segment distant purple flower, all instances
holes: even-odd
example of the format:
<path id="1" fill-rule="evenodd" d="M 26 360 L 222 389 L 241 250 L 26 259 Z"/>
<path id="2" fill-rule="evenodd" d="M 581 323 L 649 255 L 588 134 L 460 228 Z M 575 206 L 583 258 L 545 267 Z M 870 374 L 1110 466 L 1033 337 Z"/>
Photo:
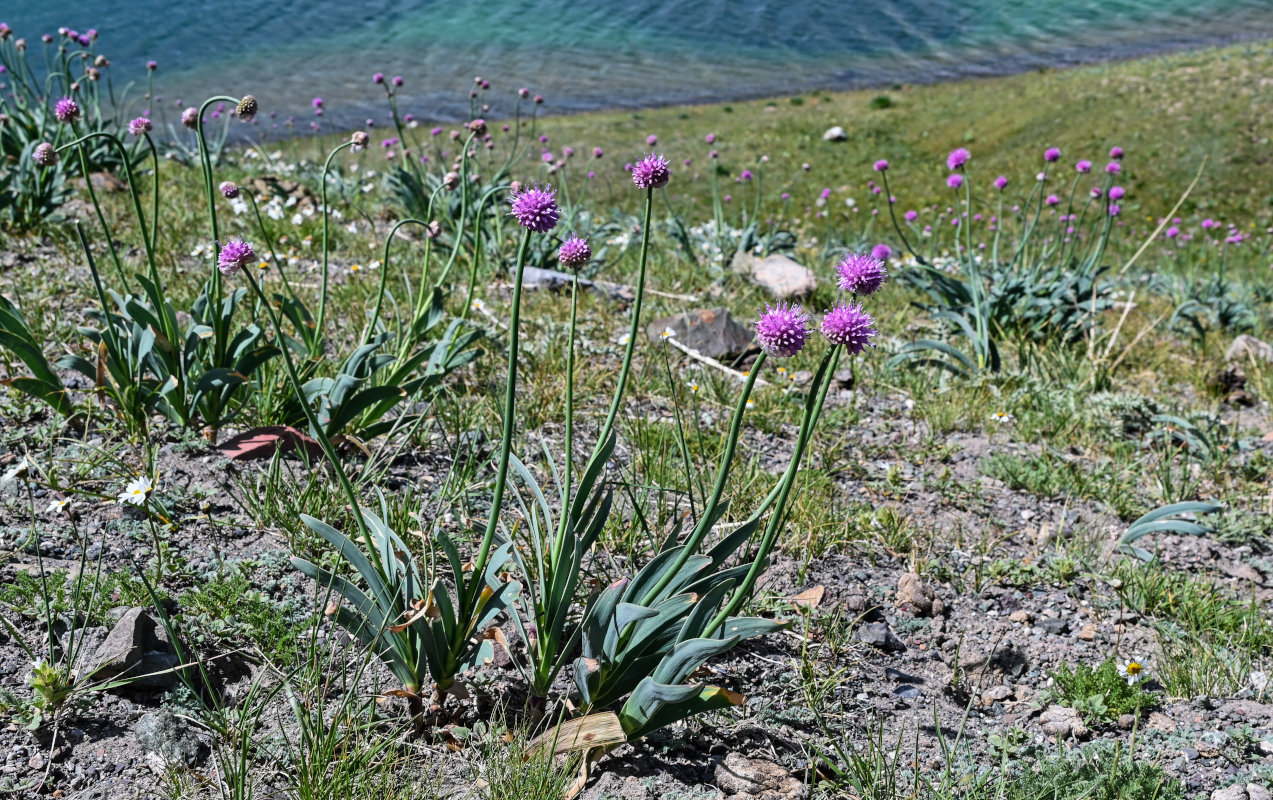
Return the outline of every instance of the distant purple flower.
<path id="1" fill-rule="evenodd" d="M 807 327 L 808 316 L 799 305 L 780 303 L 776 306 L 768 306 L 756 326 L 756 337 L 761 347 L 768 355 L 779 358 L 791 357 L 800 352 L 806 344 L 808 332 Z"/>
<path id="2" fill-rule="evenodd" d="M 323 99 L 320 97 L 314 97 L 312 101 L 312 106 L 316 109 L 320 109 L 323 107 L 324 103 Z"/>
<path id="3" fill-rule="evenodd" d="M 35 163 L 43 167 L 50 167 L 54 165 L 58 162 L 60 157 L 57 151 L 51 143 L 46 142 L 42 142 L 33 149 L 32 157 Z"/>
<path id="4" fill-rule="evenodd" d="M 907 222 L 914 222 L 918 216 L 918 212 L 914 210 L 909 210 L 905 212 L 904 217 Z"/>
<path id="5" fill-rule="evenodd" d="M 1209 230 L 1216 227 L 1220 225 L 1210 218 L 1202 220 L 1201 227 L 1205 230 Z"/>
<path id="6" fill-rule="evenodd" d="M 889 168 L 889 161 L 881 159 L 875 162 L 874 166 L 874 170 L 878 172 L 886 172 Z"/>
<path id="7" fill-rule="evenodd" d="M 250 95 L 245 95 L 239 102 L 236 108 L 236 113 L 241 122 L 251 122 L 255 117 L 258 112 L 259 108 L 258 102 L 254 96 Z"/>
<path id="8" fill-rule="evenodd" d="M 443 127 L 435 127 L 430 131 L 430 135 L 435 137 L 439 135 L 443 132 Z"/>
<path id="9" fill-rule="evenodd" d="M 226 243 L 221 249 L 218 259 L 218 270 L 227 278 L 232 278 L 244 267 L 255 260 L 256 256 L 251 246 L 241 239 L 235 239 Z"/>
<path id="10" fill-rule="evenodd" d="M 1061 152 L 1058 148 L 1050 147 L 1045 152 L 1044 156 L 1046 162 L 1053 163 L 1059 160 L 1061 156 Z"/>
<path id="11" fill-rule="evenodd" d="M 1092 162 L 1088 160 L 1081 160 L 1077 162 L 1075 167 L 1077 172 L 1081 174 L 1087 174 L 1091 172 L 1092 166 Z"/>
<path id="12" fill-rule="evenodd" d="M 219 190 L 223 196 L 229 199 L 234 199 L 238 197 L 240 193 L 239 187 L 234 183 L 230 181 L 224 181 L 219 186 Z"/>
<path id="13" fill-rule="evenodd" d="M 660 154 L 649 154 L 634 165 L 632 171 L 633 182 L 638 188 L 647 189 L 661 188 L 667 185 L 670 178 L 670 174 L 668 161 Z"/>
<path id="14" fill-rule="evenodd" d="M 860 353 L 867 347 L 872 345 L 870 339 L 877 335 L 871 315 L 864 311 L 859 304 L 840 302 L 825 313 L 821 325 L 822 334 L 833 344 L 842 345 L 851 356 Z"/>
<path id="15" fill-rule="evenodd" d="M 372 78 L 374 84 L 383 84 L 385 79 L 384 74 L 380 72 L 376 72 Z"/>
<path id="16" fill-rule="evenodd" d="M 747 182 L 753 179 L 753 173 L 749 170 L 744 169 L 740 175 L 740 181 Z"/>
<path id="17" fill-rule="evenodd" d="M 1125 190 L 1120 186 L 1112 186 L 1109 191 L 1109 198 L 1114 201 L 1121 200 L 1125 195 Z"/>
<path id="18" fill-rule="evenodd" d="M 878 244 L 871 250 L 871 257 L 884 262 L 891 258 L 893 253 L 891 247 L 883 243 Z"/>
<path id="19" fill-rule="evenodd" d="M 523 99 L 526 99 L 530 97 L 530 92 L 528 88 L 523 87 L 518 90 L 518 96 Z"/>
<path id="20" fill-rule="evenodd" d="M 599 159 L 603 157 L 604 153 L 603 149 L 600 147 L 594 147 L 593 152 L 594 158 Z"/>
<path id="21" fill-rule="evenodd" d="M 658 139 L 657 135 L 652 134 L 647 137 L 647 145 L 652 146 L 656 145 L 658 143 Z"/>
<path id="22" fill-rule="evenodd" d="M 705 137 L 705 142 L 708 144 L 712 144 L 715 142 L 716 138 L 715 134 L 711 133 L 707 133 Z"/>
<path id="23" fill-rule="evenodd" d="M 1166 230 L 1165 233 L 1166 238 L 1173 239 L 1177 237 L 1180 233 L 1179 228 L 1173 225 Z"/>
<path id="24" fill-rule="evenodd" d="M 1090 191 L 1091 196 L 1094 198 L 1099 198 L 1102 196 L 1103 192 L 1102 188 L 1098 186 L 1093 186 Z"/>
<path id="25" fill-rule="evenodd" d="M 888 277 L 882 259 L 875 256 L 849 252 L 835 267 L 839 277 L 838 285 L 841 290 L 864 296 L 872 294 L 880 288 Z"/>
<path id="26" fill-rule="evenodd" d="M 533 99 L 533 102 L 537 105 L 542 105 L 544 102 L 544 96 L 536 94 Z"/>
<path id="27" fill-rule="evenodd" d="M 78 120 L 81 114 L 81 109 L 78 103 L 72 97 L 63 97 L 55 103 L 55 116 L 59 122 L 66 124 L 71 124 Z"/>
<path id="28" fill-rule="evenodd" d="M 1113 217 L 1117 217 L 1121 210 L 1119 205 L 1115 203 L 1110 203 L 1108 210 L 1109 216 Z"/>
<path id="29" fill-rule="evenodd" d="M 1110 149 L 1109 156 L 1110 158 L 1116 160 L 1120 160 L 1124 157 L 1124 152 L 1122 148 L 1117 146 L 1115 146 Z"/>
<path id="30" fill-rule="evenodd" d="M 1109 174 L 1116 174 L 1121 172 L 1121 165 L 1116 161 L 1112 161 L 1107 164 L 1105 171 Z"/>
<path id="31" fill-rule="evenodd" d="M 157 70 L 158 63 L 155 60 L 148 61 L 146 66 L 149 71 L 153 71 Z"/>
<path id="32" fill-rule="evenodd" d="M 592 257 L 592 252 L 589 244 L 585 238 L 573 236 L 563 243 L 559 249 L 558 254 L 559 263 L 564 267 L 577 269 L 588 263 Z"/>
<path id="33" fill-rule="evenodd" d="M 394 76 L 392 79 L 392 84 L 396 87 L 400 87 L 404 85 L 404 80 L 402 76 Z"/>
<path id="34" fill-rule="evenodd" d="M 511 213 L 522 226 L 533 232 L 545 233 L 555 228 L 559 220 L 559 213 L 554 190 L 549 186 L 542 189 L 536 186 L 514 195 L 510 200 L 512 208 Z"/>
<path id="35" fill-rule="evenodd" d="M 182 124 L 186 127 L 192 129 L 196 128 L 198 123 L 198 110 L 193 107 L 189 107 L 182 111 L 181 118 Z"/>
<path id="36" fill-rule="evenodd" d="M 961 187 L 963 183 L 963 175 L 956 173 L 949 175 L 946 182 L 948 186 L 953 189 L 957 189 Z"/>
<path id="37" fill-rule="evenodd" d="M 947 162 L 948 168 L 952 170 L 962 169 L 970 157 L 969 151 L 964 148 L 957 148 L 948 155 Z"/>
<path id="38" fill-rule="evenodd" d="M 1008 182 L 1007 176 L 1000 175 L 994 180 L 994 185 L 997 189 L 1001 191 L 1007 186 Z"/>
<path id="39" fill-rule="evenodd" d="M 830 198 L 831 194 L 831 188 L 822 188 L 820 195 L 821 199 L 825 200 Z"/>
<path id="40" fill-rule="evenodd" d="M 150 132 L 153 128 L 151 121 L 145 117 L 139 117 L 130 121 L 128 127 L 130 134 L 134 136 L 141 136 Z"/>
<path id="41" fill-rule="evenodd" d="M 1048 206 L 1055 206 L 1059 204 L 1059 197 L 1053 194 L 1046 197 L 1045 202 Z"/>

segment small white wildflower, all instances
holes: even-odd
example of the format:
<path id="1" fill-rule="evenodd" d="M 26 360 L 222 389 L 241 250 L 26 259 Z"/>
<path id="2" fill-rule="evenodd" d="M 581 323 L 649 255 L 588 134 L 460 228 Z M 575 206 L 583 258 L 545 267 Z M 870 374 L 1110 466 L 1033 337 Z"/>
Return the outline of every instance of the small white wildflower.
<path id="1" fill-rule="evenodd" d="M 475 298 L 472 303 L 472 309 L 479 311 L 484 311 L 486 307 L 485 301 L 480 298 Z"/>
<path id="2" fill-rule="evenodd" d="M 1133 685 L 1144 678 L 1145 667 L 1140 663 L 1133 660 L 1118 664 L 1118 673 L 1127 681 L 1128 685 Z"/>
<path id="3" fill-rule="evenodd" d="M 58 513 L 68 508 L 71 503 L 71 499 L 68 497 L 55 499 L 49 504 L 46 510 L 47 513 L 54 514 Z"/>
<path id="4" fill-rule="evenodd" d="M 236 198 L 231 201 L 231 206 L 236 216 L 244 214 L 248 211 L 248 204 L 242 198 Z"/>
<path id="5" fill-rule="evenodd" d="M 660 334 L 661 338 L 665 339 L 676 338 L 676 331 L 669 326 L 664 329 Z"/>
<path id="6" fill-rule="evenodd" d="M 20 479 L 24 480 L 28 477 L 33 466 L 24 455 L 11 469 L 6 472 L 0 481 L 0 485 L 8 484 L 16 479 Z"/>
<path id="7" fill-rule="evenodd" d="M 139 506 L 144 504 L 153 488 L 153 484 L 147 476 L 140 476 L 126 486 L 125 490 L 118 495 L 118 502 L 122 504 L 131 504 Z"/>
<path id="8" fill-rule="evenodd" d="M 357 222 L 350 222 L 346 227 L 348 231 L 352 234 L 356 234 L 358 229 L 357 228 Z"/>
<path id="9" fill-rule="evenodd" d="M 291 219 L 292 224 L 298 226 L 304 223 L 304 217 L 299 213 L 295 213 Z"/>

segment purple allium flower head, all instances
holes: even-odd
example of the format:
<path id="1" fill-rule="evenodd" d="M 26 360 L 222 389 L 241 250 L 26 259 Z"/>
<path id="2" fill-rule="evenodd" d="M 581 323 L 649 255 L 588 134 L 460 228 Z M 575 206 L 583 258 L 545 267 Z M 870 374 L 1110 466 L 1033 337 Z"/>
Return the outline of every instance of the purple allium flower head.
<path id="1" fill-rule="evenodd" d="M 78 120 L 81 114 L 81 109 L 78 103 L 72 98 L 68 96 L 58 100 L 55 105 L 55 116 L 59 122 L 66 124 L 70 124 Z"/>
<path id="2" fill-rule="evenodd" d="M 871 257 L 884 262 L 891 258 L 893 252 L 890 246 L 883 243 L 878 244 L 871 250 Z"/>
<path id="3" fill-rule="evenodd" d="M 392 77 L 392 84 L 396 87 L 400 87 L 404 85 L 404 79 L 401 75 Z"/>
<path id="4" fill-rule="evenodd" d="M 1121 165 L 1116 161 L 1112 161 L 1107 164 L 1105 171 L 1109 174 L 1116 174 L 1121 172 Z"/>
<path id="5" fill-rule="evenodd" d="M 352 149 L 359 150 L 366 148 L 369 142 L 369 135 L 364 131 L 359 130 L 352 133 L 350 139 L 352 145 Z"/>
<path id="6" fill-rule="evenodd" d="M 603 149 L 600 147 L 594 147 L 593 152 L 594 158 L 599 159 L 603 157 L 604 153 Z"/>
<path id="7" fill-rule="evenodd" d="M 323 99 L 320 97 L 314 97 L 312 101 L 312 106 L 316 109 L 320 109 L 323 107 L 324 103 Z"/>
<path id="8" fill-rule="evenodd" d="M 577 269 L 588 263 L 592 257 L 592 252 L 587 239 L 573 236 L 563 243 L 559 249 L 558 254 L 559 263 L 564 267 L 572 269 Z"/>
<path id="9" fill-rule="evenodd" d="M 536 94 L 533 99 L 533 102 L 537 105 L 542 105 L 544 102 L 544 98 L 542 95 Z"/>
<path id="10" fill-rule="evenodd" d="M 50 167 L 56 164 L 60 157 L 57 151 L 51 143 L 46 142 L 42 142 L 33 149 L 32 157 L 35 163 L 43 167 Z"/>
<path id="11" fill-rule="evenodd" d="M 555 228 L 559 219 L 559 212 L 555 197 L 555 192 L 549 185 L 542 189 L 537 186 L 515 194 L 510 200 L 512 208 L 511 213 L 522 226 L 533 232 L 545 233 Z"/>
<path id="12" fill-rule="evenodd" d="M 1121 209 L 1119 205 L 1115 203 L 1110 203 L 1108 210 L 1109 216 L 1113 217 L 1117 217 L 1120 213 Z"/>
<path id="13" fill-rule="evenodd" d="M 740 174 L 740 181 L 747 182 L 753 179 L 754 175 L 750 170 L 744 169 Z"/>
<path id="14" fill-rule="evenodd" d="M 430 135 L 435 137 L 439 135 L 443 132 L 443 127 L 435 127 L 430 131 Z"/>
<path id="15" fill-rule="evenodd" d="M 907 222 L 914 222 L 918 216 L 918 212 L 914 210 L 909 210 L 905 212 L 904 217 Z"/>
<path id="16" fill-rule="evenodd" d="M 255 117 L 259 110 L 259 106 L 255 97 L 251 95 L 245 95 L 238 104 L 236 111 L 238 118 L 243 122 L 251 122 Z"/>
<path id="17" fill-rule="evenodd" d="M 864 311 L 860 304 L 840 302 L 825 313 L 821 325 L 821 332 L 831 344 L 843 345 L 850 355 L 861 353 L 866 347 L 871 346 L 871 340 L 877 333 L 871 315 Z"/>
<path id="18" fill-rule="evenodd" d="M 1117 146 L 1111 148 L 1109 154 L 1110 158 L 1116 160 L 1120 160 L 1124 157 L 1124 152 L 1122 148 Z"/>
<path id="19" fill-rule="evenodd" d="M 196 128 L 198 123 L 198 110 L 193 107 L 189 107 L 182 111 L 181 118 L 182 124 L 186 127 L 192 129 Z"/>
<path id="20" fill-rule="evenodd" d="M 1093 186 L 1090 191 L 1091 196 L 1094 198 L 1099 198 L 1102 196 L 1103 192 L 1102 188 L 1099 186 Z"/>
<path id="21" fill-rule="evenodd" d="M 223 196 L 229 199 L 234 199 L 238 197 L 240 193 L 239 187 L 234 183 L 230 181 L 224 181 L 219 186 L 219 190 Z"/>
<path id="22" fill-rule="evenodd" d="M 151 121 L 145 117 L 139 117 L 130 121 L 128 127 L 130 134 L 134 136 L 141 136 L 150 132 L 153 128 Z"/>
<path id="23" fill-rule="evenodd" d="M 385 79 L 384 73 L 379 72 L 375 72 L 372 78 L 374 84 L 383 84 Z"/>
<path id="24" fill-rule="evenodd" d="M 86 34 L 78 37 L 78 42 L 81 46 L 88 47 L 91 43 L 91 38 Z"/>
<path id="25" fill-rule="evenodd" d="M 525 99 L 530 98 L 530 92 L 528 88 L 523 87 L 518 90 L 518 94 L 520 98 Z"/>
<path id="26" fill-rule="evenodd" d="M 1179 228 L 1173 225 L 1166 230 L 1165 233 L 1166 238 L 1171 239 L 1175 238 L 1179 236 L 1180 232 Z"/>
<path id="27" fill-rule="evenodd" d="M 633 182 L 638 188 L 647 189 L 661 188 L 667 185 L 670 178 L 669 162 L 662 155 L 656 154 L 648 154 L 634 165 L 632 169 L 632 176 Z"/>
<path id="28" fill-rule="evenodd" d="M 647 137 L 647 145 L 654 146 L 658 143 L 658 139 L 657 135 L 652 134 Z"/>
<path id="29" fill-rule="evenodd" d="M 1059 160 L 1061 156 L 1061 152 L 1058 148 L 1050 147 L 1045 152 L 1044 157 L 1046 162 L 1053 163 Z"/>
<path id="30" fill-rule="evenodd" d="M 50 34 L 44 34 L 41 38 L 43 42 L 47 44 L 52 43 L 54 37 Z"/>
<path id="31" fill-rule="evenodd" d="M 966 164 L 970 157 L 969 151 L 964 148 L 957 148 L 948 155 L 947 162 L 948 168 L 952 170 L 961 169 Z"/>
<path id="32" fill-rule="evenodd" d="M 153 60 L 148 61 L 146 66 L 149 71 L 153 71 L 157 70 L 157 65 L 158 67 L 157 61 Z"/>
<path id="33" fill-rule="evenodd" d="M 947 177 L 947 185 L 953 189 L 957 189 L 961 187 L 963 183 L 963 175 L 956 173 L 954 173 Z"/>
<path id="34" fill-rule="evenodd" d="M 716 139 L 716 135 L 713 133 L 709 133 L 705 135 L 704 139 L 707 144 L 713 144 Z"/>
<path id="35" fill-rule="evenodd" d="M 1109 198 L 1114 201 L 1121 200 L 1125 195 L 1125 190 L 1120 186 L 1112 186 L 1109 191 Z"/>
<path id="36" fill-rule="evenodd" d="M 1007 186 L 1008 182 L 1006 176 L 1001 175 L 996 178 L 994 182 L 994 186 L 1001 191 Z"/>
<path id="37" fill-rule="evenodd" d="M 805 347 L 808 334 L 807 324 L 809 317 L 798 304 L 780 303 L 776 306 L 768 305 L 756 325 L 756 338 L 761 347 L 768 355 L 779 358 L 793 357 Z"/>
<path id="38" fill-rule="evenodd" d="M 874 165 L 874 170 L 878 172 L 886 172 L 889 168 L 889 161 L 881 159 L 876 161 Z"/>
<path id="39" fill-rule="evenodd" d="M 1092 166 L 1092 162 L 1088 160 L 1081 160 L 1077 162 L 1075 167 L 1077 172 L 1081 174 L 1087 174 L 1091 172 Z"/>
<path id="40" fill-rule="evenodd" d="M 1202 221 L 1201 225 L 1204 230 L 1208 230 L 1220 226 L 1215 221 L 1210 218 L 1207 218 Z"/>
<path id="41" fill-rule="evenodd" d="M 228 278 L 232 278 L 244 267 L 256 259 L 255 252 L 249 244 L 240 239 L 235 239 L 226 243 L 221 249 L 217 266 L 222 275 Z"/>
<path id="42" fill-rule="evenodd" d="M 487 126 L 486 121 L 482 118 L 477 118 L 470 121 L 467 126 L 469 131 L 479 136 L 484 135 L 487 130 Z"/>
<path id="43" fill-rule="evenodd" d="M 1055 206 L 1059 204 L 1059 198 L 1056 194 L 1046 196 L 1045 203 L 1049 206 Z"/>
<path id="44" fill-rule="evenodd" d="M 887 272 L 881 259 L 872 255 L 849 253 L 835 267 L 839 277 L 838 286 L 842 290 L 861 295 L 870 295 L 879 289 L 887 278 Z"/>

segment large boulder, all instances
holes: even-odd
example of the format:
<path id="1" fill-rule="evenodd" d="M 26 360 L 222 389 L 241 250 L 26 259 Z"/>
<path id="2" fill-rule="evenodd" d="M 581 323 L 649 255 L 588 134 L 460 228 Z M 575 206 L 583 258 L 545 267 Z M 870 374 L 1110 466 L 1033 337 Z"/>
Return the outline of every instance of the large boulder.
<path id="1" fill-rule="evenodd" d="M 649 339 L 656 343 L 662 340 L 665 331 L 671 330 L 678 342 L 710 358 L 727 362 L 742 356 L 752 348 L 755 331 L 735 320 L 726 308 L 716 308 L 690 311 L 652 321 L 646 328 Z"/>
<path id="2" fill-rule="evenodd" d="M 817 286 L 817 279 L 812 270 L 781 254 L 774 254 L 762 259 L 740 250 L 734 260 L 734 267 L 740 271 L 746 273 L 752 281 L 763 288 L 776 299 L 803 298 L 813 293 Z"/>

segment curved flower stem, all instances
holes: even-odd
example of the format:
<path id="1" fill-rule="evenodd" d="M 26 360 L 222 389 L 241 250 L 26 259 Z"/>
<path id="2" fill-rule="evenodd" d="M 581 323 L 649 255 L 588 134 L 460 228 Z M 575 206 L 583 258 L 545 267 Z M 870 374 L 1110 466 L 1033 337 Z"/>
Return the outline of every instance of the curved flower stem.
<path id="1" fill-rule="evenodd" d="M 346 141 L 332 150 L 326 159 L 321 177 L 322 227 L 322 274 L 319 307 L 315 328 L 316 332 L 313 348 L 321 347 L 322 336 L 326 314 L 328 295 L 329 265 L 329 215 L 326 180 L 332 161 L 339 152 L 352 146 L 353 141 Z"/>
<path id="2" fill-rule="evenodd" d="M 642 241 L 637 282 L 628 339 L 618 381 L 607 417 L 600 431 L 589 462 L 597 458 L 612 432 L 622 401 L 638 336 L 640 332 L 640 318 L 647 270 L 650 235 L 650 224 L 653 199 L 653 187 L 647 190 L 642 229 Z"/>
<path id="3" fill-rule="evenodd" d="M 390 246 L 394 236 L 401 227 L 410 224 L 417 224 L 427 229 L 429 222 L 414 218 L 407 218 L 396 223 L 386 238 L 383 250 L 380 281 L 379 282 L 377 301 L 363 337 L 364 342 L 372 334 L 378 324 L 381 312 L 383 298 L 386 291 L 387 275 L 389 266 Z M 426 261 L 428 258 L 428 253 L 426 248 Z M 420 290 L 423 292 L 423 285 Z"/>
<path id="4" fill-rule="evenodd" d="M 151 153 L 154 172 L 152 206 L 152 217 L 150 246 L 152 252 L 157 252 L 160 185 L 159 168 L 159 157 L 151 135 L 147 132 L 145 137 Z"/>
<path id="5" fill-rule="evenodd" d="M 509 363 L 504 402 L 502 440 L 490 512 L 485 533 L 474 564 L 471 582 L 464 589 L 461 607 L 467 619 L 479 596 L 490 551 L 498 527 L 500 510 L 504 495 L 515 427 L 515 410 L 519 344 L 519 324 L 523 274 L 530 241 L 531 232 L 528 228 L 523 234 L 518 253 L 509 326 Z M 457 635 L 468 636 L 468 630 L 459 625 Z"/>
<path id="6" fill-rule="evenodd" d="M 919 254 L 915 250 L 911 245 L 903 232 L 895 216 L 894 204 L 892 201 L 892 195 L 888 185 L 887 174 L 887 169 L 880 172 L 889 212 L 890 219 L 894 229 L 903 245 L 907 250 L 916 260 L 920 264 L 924 266 L 928 266 L 928 262 Z"/>
<path id="7" fill-rule="evenodd" d="M 783 526 L 787 502 L 807 445 L 820 413 L 830 382 L 826 378 L 838 362 L 843 346 L 837 344 L 825 355 L 819 368 L 807 403 L 805 416 L 791 461 L 783 477 L 776 499 L 776 504 L 755 555 L 751 568 L 729 601 L 705 628 L 702 634 L 702 638 L 711 638 L 741 606 L 749 597 Z"/>
<path id="8" fill-rule="evenodd" d="M 570 507 L 569 496 L 572 482 L 573 438 L 573 404 L 575 361 L 575 342 L 578 304 L 579 275 L 575 269 L 572 284 L 570 321 L 568 331 L 569 340 L 567 356 L 564 435 L 565 443 L 565 459 L 562 483 L 562 508 L 559 521 L 556 546 L 551 556 L 550 564 L 556 569 L 561 563 L 564 555 L 565 540 L 570 521 Z"/>
<path id="9" fill-rule="evenodd" d="M 249 270 L 244 270 L 243 274 L 266 310 L 278 344 L 278 348 L 282 353 L 287 374 L 312 433 L 336 474 L 340 485 L 349 503 L 360 533 L 368 546 L 373 546 L 370 537 L 355 488 L 342 467 L 335 449 L 325 434 L 317 417 L 303 391 L 300 378 L 292 359 L 290 349 L 286 344 L 279 317 L 258 283 Z"/>
<path id="10" fill-rule="evenodd" d="M 255 218 L 263 239 L 270 254 L 271 259 L 279 273 L 286 290 L 293 300 L 299 300 L 288 279 L 282 263 L 274 249 L 272 237 L 268 233 L 264 225 L 254 193 L 249 191 L 243 191 L 251 202 Z"/>
<path id="11" fill-rule="evenodd" d="M 689 560 L 713 524 L 714 511 L 719 503 L 728 479 L 740 434 L 742 420 L 750 395 L 767 354 L 762 351 L 752 366 L 732 417 L 725 447 L 718 465 L 714 487 L 695 528 L 685 542 L 675 561 L 669 566 L 660 579 L 649 591 L 641 601 L 641 605 L 648 605 L 664 590 Z"/>
<path id="12" fill-rule="evenodd" d="M 122 266 L 113 237 L 112 237 L 92 184 L 87 156 L 82 145 L 76 148 L 79 156 L 83 178 L 97 217 L 104 233 L 110 254 L 123 288 L 127 292 L 129 284 Z M 63 144 L 63 148 L 71 146 Z M 84 141 L 80 138 L 77 142 Z"/>
<path id="13" fill-rule="evenodd" d="M 203 172 L 211 235 L 215 250 L 213 254 L 214 267 L 210 281 L 211 285 L 209 294 L 211 298 L 210 309 L 220 309 L 223 295 L 222 275 L 215 267 L 220 251 L 220 246 L 211 160 L 204 129 L 204 119 L 206 110 L 213 102 L 227 102 L 238 105 L 240 99 L 224 96 L 214 96 L 206 100 L 199 108 L 196 123 L 196 133 Z M 214 356 L 213 363 L 224 363 L 225 350 L 228 344 L 226 331 L 222 322 L 224 315 L 214 312 L 210 317 L 214 330 Z"/>

